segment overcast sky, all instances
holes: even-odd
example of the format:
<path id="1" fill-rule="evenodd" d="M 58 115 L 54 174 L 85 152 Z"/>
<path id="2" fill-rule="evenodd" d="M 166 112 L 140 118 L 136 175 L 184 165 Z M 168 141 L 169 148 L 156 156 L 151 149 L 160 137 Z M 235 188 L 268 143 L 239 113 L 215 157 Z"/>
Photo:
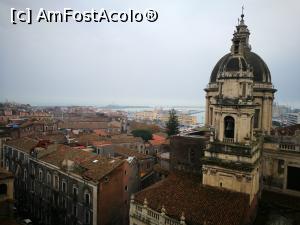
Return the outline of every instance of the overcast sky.
<path id="1" fill-rule="evenodd" d="M 92 0 L 88 1 L 82 0 L 0 0 L 0 101 L 10 100 L 35 105 L 97 105 L 112 104 L 135 105 L 203 105 L 205 93 L 203 90 L 207 84 L 212 70 L 219 58 L 229 52 L 232 35 L 241 12 L 241 5 L 245 5 L 245 21 L 251 32 L 250 39 L 251 49 L 262 57 L 271 71 L 273 83 L 278 90 L 276 94 L 276 102 L 300 107 L 300 0 L 271 0 L 267 1 L 255 0 L 248 1 L 234 0 L 187 1 L 165 0 L 112 0 L 108 1 Z M 158 22 L 124 23 L 35 23 L 31 25 L 23 24 L 11 25 L 10 20 L 10 11 L 11 7 L 19 9 L 31 8 L 35 13 L 40 7 L 50 10 L 61 10 L 66 7 L 76 10 L 105 9 L 109 10 L 124 11 L 131 9 L 142 11 L 150 8 L 158 12 L 159 17 Z"/>

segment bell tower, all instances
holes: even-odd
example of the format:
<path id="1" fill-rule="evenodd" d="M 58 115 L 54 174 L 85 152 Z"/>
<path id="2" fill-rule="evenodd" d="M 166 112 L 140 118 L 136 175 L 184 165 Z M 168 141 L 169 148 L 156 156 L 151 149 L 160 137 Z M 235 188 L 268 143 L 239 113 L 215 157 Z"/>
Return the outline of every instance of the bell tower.
<path id="1" fill-rule="evenodd" d="M 213 70 L 209 83 L 206 89 L 206 126 L 211 127 L 211 139 L 205 151 L 203 162 L 203 185 L 215 186 L 249 194 L 250 198 L 250 205 L 260 191 L 260 166 L 261 152 L 259 134 L 270 132 L 272 120 L 272 104 L 275 90 L 271 82 L 271 78 L 269 70 L 263 60 L 256 54 L 252 52 L 249 43 L 249 37 L 250 33 L 244 19 L 243 12 L 232 38 L 232 45 L 228 54 L 221 58 Z"/>

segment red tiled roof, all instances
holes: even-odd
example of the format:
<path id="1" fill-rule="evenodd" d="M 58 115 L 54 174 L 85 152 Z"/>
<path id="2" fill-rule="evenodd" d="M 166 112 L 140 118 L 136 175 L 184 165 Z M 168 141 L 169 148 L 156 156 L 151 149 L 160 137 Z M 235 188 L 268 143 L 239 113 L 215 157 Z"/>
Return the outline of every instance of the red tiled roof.
<path id="1" fill-rule="evenodd" d="M 163 205 L 166 210 L 166 214 L 171 217 L 180 220 L 180 217 L 183 211 L 188 225 L 201 225 L 205 223 L 208 225 L 238 225 L 243 223 L 249 206 L 249 195 L 245 194 L 207 186 L 203 186 L 201 183 L 201 178 L 190 175 L 179 175 L 171 174 L 168 178 L 145 189 L 135 195 L 135 200 L 142 205 L 145 198 L 147 199 L 149 207 L 159 212 L 160 212 Z"/>
<path id="2" fill-rule="evenodd" d="M 162 136 L 155 134 L 152 135 L 152 140 L 161 141 L 167 140 L 166 139 L 166 138 Z"/>
<path id="3" fill-rule="evenodd" d="M 152 135 L 152 140 L 149 140 L 149 143 L 152 145 L 157 145 L 155 146 L 160 145 L 167 143 L 167 139 L 161 135 L 155 134 Z"/>
<path id="4" fill-rule="evenodd" d="M 81 163 L 81 166 L 87 169 L 83 174 L 84 177 L 89 178 L 93 180 L 99 180 L 108 174 L 116 168 L 120 166 L 124 161 L 118 158 L 111 159 L 98 156 L 91 160 L 87 160 Z"/>
<path id="5" fill-rule="evenodd" d="M 111 145 L 113 143 L 110 141 L 92 141 L 91 144 L 93 146 L 98 147 Z"/>
<path id="6" fill-rule="evenodd" d="M 142 153 L 137 152 L 137 151 L 126 148 L 126 147 L 114 145 L 115 146 L 111 146 L 111 148 L 114 152 L 119 154 L 121 155 L 125 155 L 127 157 L 134 157 L 138 159 L 145 159 L 153 157 Z"/>
<path id="7" fill-rule="evenodd" d="M 36 140 L 31 138 L 26 137 L 22 138 L 8 141 L 5 143 L 10 146 L 18 149 L 24 152 L 29 154 L 31 150 L 32 150 L 38 145 L 39 141 Z"/>
<path id="8" fill-rule="evenodd" d="M 118 143 L 142 143 L 144 142 L 142 138 L 140 137 L 135 137 L 130 135 L 124 134 L 120 134 L 122 135 L 115 135 L 111 137 L 111 140 L 112 142 L 117 144 Z"/>
<path id="9" fill-rule="evenodd" d="M 59 124 L 60 129 L 61 128 L 78 129 L 106 129 L 108 128 L 108 124 L 107 122 L 103 122 L 93 121 L 92 122 L 88 121 L 66 121 Z"/>
<path id="10" fill-rule="evenodd" d="M 95 133 L 100 136 L 107 136 L 108 134 L 108 133 L 100 129 L 96 129 L 95 131 L 94 129 L 94 133 Z"/>
<path id="11" fill-rule="evenodd" d="M 277 128 L 276 127 L 275 132 L 278 133 L 278 135 L 288 136 L 292 136 L 295 135 L 296 130 L 300 130 L 300 124 L 295 124 L 297 125 L 286 126 L 288 127 Z M 272 132 L 273 134 L 275 133 L 273 132 Z"/>
<path id="12" fill-rule="evenodd" d="M 46 154 L 39 159 L 51 164 L 62 168 L 62 162 L 65 160 L 70 160 L 74 162 L 76 167 L 73 172 L 78 174 L 85 178 L 90 179 L 97 181 L 109 173 L 117 167 L 123 163 L 123 160 L 117 158 L 113 159 L 109 159 L 89 152 L 63 145 L 53 145 L 48 147 L 49 151 L 52 147 L 55 151 L 52 151 L 48 154 Z"/>
<path id="13" fill-rule="evenodd" d="M 62 163 L 65 159 L 71 160 L 78 164 L 82 162 L 83 160 L 87 160 L 93 156 L 88 152 L 78 149 L 70 147 L 65 145 L 59 144 L 55 144 L 50 146 L 49 146 L 47 150 L 51 150 L 50 153 L 40 157 L 40 161 L 41 160 L 56 166 L 61 167 Z"/>
<path id="14" fill-rule="evenodd" d="M 102 137 L 94 133 L 89 133 L 91 134 L 84 134 L 76 135 L 72 136 L 75 137 L 78 142 L 79 143 L 84 145 L 88 145 L 94 141 L 101 141 L 105 140 L 105 137 Z"/>

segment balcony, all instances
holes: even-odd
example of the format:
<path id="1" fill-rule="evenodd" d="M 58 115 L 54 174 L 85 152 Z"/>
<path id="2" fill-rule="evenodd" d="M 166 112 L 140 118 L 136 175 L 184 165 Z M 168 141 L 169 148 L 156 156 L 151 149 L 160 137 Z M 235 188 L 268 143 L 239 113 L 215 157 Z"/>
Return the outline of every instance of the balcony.
<path id="1" fill-rule="evenodd" d="M 252 157 L 259 149 L 259 145 L 251 146 L 247 146 L 242 144 L 234 143 L 233 138 L 225 138 L 224 137 L 223 142 L 217 142 L 211 143 L 209 149 L 207 150 L 208 152 L 221 153 L 235 155 L 248 157 Z"/>
<path id="2" fill-rule="evenodd" d="M 200 160 L 202 164 L 208 165 L 219 166 L 230 169 L 235 170 L 243 171 L 247 172 L 251 172 L 256 166 L 259 161 L 260 160 L 257 160 L 253 163 L 235 162 L 223 160 L 218 158 L 210 157 L 204 157 Z"/>
<path id="3" fill-rule="evenodd" d="M 300 153 L 300 146 L 295 144 L 279 144 L 279 150 L 285 151 L 294 152 Z"/>
<path id="4" fill-rule="evenodd" d="M 187 224 L 183 221 L 179 221 L 170 217 L 165 214 L 158 212 L 152 209 L 139 204 L 135 202 L 130 204 L 133 210 L 130 213 L 130 217 L 132 217 L 148 225 L 157 225 L 161 224 L 168 225 L 174 225 Z"/>
<path id="5" fill-rule="evenodd" d="M 234 138 L 225 138 L 224 136 L 223 141 L 225 143 L 234 143 Z"/>

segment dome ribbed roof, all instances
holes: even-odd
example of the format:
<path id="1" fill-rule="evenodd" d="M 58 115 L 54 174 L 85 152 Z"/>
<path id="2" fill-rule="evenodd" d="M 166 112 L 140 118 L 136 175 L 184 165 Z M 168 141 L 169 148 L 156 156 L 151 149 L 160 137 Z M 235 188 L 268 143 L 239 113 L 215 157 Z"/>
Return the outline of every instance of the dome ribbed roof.
<path id="1" fill-rule="evenodd" d="M 224 71 L 229 71 L 227 72 L 236 71 L 241 71 L 239 70 L 246 71 L 247 69 L 247 65 L 245 59 L 243 57 L 231 56 L 226 60 L 224 62 Z"/>
<path id="2" fill-rule="evenodd" d="M 210 80 L 210 84 L 216 82 L 217 77 L 220 70 L 224 68 L 227 71 L 238 71 L 242 65 L 242 70 L 246 69 L 246 61 L 253 70 L 254 82 L 260 82 L 271 83 L 271 77 L 270 72 L 266 64 L 262 59 L 262 58 L 255 53 L 250 51 L 244 53 L 244 58 L 242 57 L 233 57 L 231 53 L 229 53 L 224 56 L 218 61 L 213 70 L 211 74 Z"/>

